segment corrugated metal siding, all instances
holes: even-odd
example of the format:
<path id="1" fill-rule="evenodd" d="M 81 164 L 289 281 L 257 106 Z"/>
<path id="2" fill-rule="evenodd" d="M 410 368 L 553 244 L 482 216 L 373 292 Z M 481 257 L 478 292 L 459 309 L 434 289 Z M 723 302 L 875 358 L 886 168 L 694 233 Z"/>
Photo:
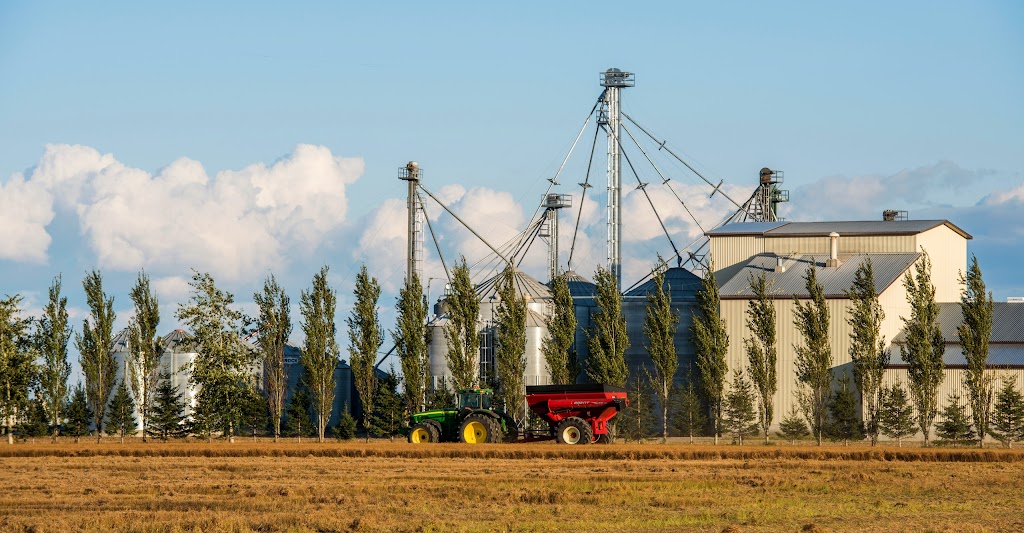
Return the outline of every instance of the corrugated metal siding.
<path id="1" fill-rule="evenodd" d="M 965 239 L 947 226 L 940 226 L 921 234 L 916 237 L 916 245 L 928 252 L 932 265 L 932 281 L 936 288 L 936 301 L 943 302 L 957 302 L 960 298 L 959 274 L 967 269 L 967 244 Z"/>
<path id="2" fill-rule="evenodd" d="M 760 237 L 748 236 L 730 236 L 710 238 L 709 251 L 716 273 L 732 266 L 746 261 L 752 256 L 764 252 L 764 242 Z"/>
<path id="3" fill-rule="evenodd" d="M 989 343 L 1007 343 L 1024 344 L 1024 304 L 1000 302 L 993 302 L 993 328 Z M 962 321 L 962 311 L 959 303 L 939 303 L 939 325 L 946 342 L 959 343 L 958 329 Z M 902 334 L 892 336 L 895 342 L 904 342 L 906 337 Z M 909 316 L 909 306 L 905 304 L 905 310 L 902 316 Z M 905 288 L 904 290 L 904 305 L 905 303 Z"/>

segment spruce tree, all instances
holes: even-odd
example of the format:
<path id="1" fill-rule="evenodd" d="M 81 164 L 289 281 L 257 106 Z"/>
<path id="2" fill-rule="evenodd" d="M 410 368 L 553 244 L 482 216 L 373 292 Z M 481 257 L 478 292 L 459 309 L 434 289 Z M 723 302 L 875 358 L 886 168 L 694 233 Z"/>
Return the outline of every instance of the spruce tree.
<path id="1" fill-rule="evenodd" d="M 436 387 L 432 388 L 427 396 L 426 409 L 435 409 L 452 408 L 456 403 L 455 392 L 448 386 L 446 378 L 442 375 Z"/>
<path id="2" fill-rule="evenodd" d="M 931 281 L 931 262 L 926 251 L 915 265 L 913 274 L 908 271 L 903 282 L 907 292 L 908 303 L 911 309 L 911 317 L 903 318 L 906 334 L 906 342 L 901 348 L 903 360 L 907 363 L 910 393 L 916 408 L 918 426 L 924 437 L 925 447 L 929 444 L 932 425 L 937 414 L 937 391 L 944 378 L 944 356 L 945 345 L 938 321 L 939 308 L 935 300 L 935 287 Z"/>
<path id="3" fill-rule="evenodd" d="M 673 397 L 673 427 L 680 434 L 689 438 L 689 443 L 692 444 L 695 436 L 701 433 L 707 421 L 704 415 L 696 385 L 696 379 L 692 372 L 688 372 L 686 383 Z"/>
<path id="4" fill-rule="evenodd" d="M 20 317 L 22 296 L 16 295 L 0 299 L 0 414 L 4 422 L 8 444 L 13 444 L 13 424 L 18 413 L 27 407 L 29 400 L 29 391 L 36 374 L 34 362 L 35 357 L 30 348 L 29 326 L 31 321 Z"/>
<path id="5" fill-rule="evenodd" d="M 88 435 L 92 414 L 84 387 L 79 383 L 74 389 L 64 410 L 67 418 L 63 433 L 68 436 L 74 437 L 77 444 L 80 440 L 80 437 Z"/>
<path id="6" fill-rule="evenodd" d="M 499 298 L 496 315 L 497 339 L 495 359 L 501 402 L 505 410 L 517 423 L 522 421 L 526 415 L 525 389 L 526 351 L 526 329 L 527 307 L 525 298 L 516 291 L 514 269 L 510 265 L 503 270 L 497 290 Z"/>
<path id="7" fill-rule="evenodd" d="M 744 436 L 755 434 L 757 430 L 757 414 L 755 406 L 755 394 L 753 386 L 741 370 L 735 370 L 730 388 L 723 401 L 723 424 L 725 428 L 733 437 L 734 441 L 742 444 Z"/>
<path id="8" fill-rule="evenodd" d="M 160 359 L 163 350 L 157 332 L 160 320 L 159 301 L 151 292 L 149 276 L 143 271 L 139 275 L 134 286 L 131 290 L 130 296 L 134 304 L 135 314 L 129 325 L 131 356 L 129 362 L 131 391 L 138 404 L 141 417 L 142 438 L 145 443 L 147 436 L 147 429 L 155 391 L 157 387 Z"/>
<path id="9" fill-rule="evenodd" d="M 936 433 L 942 439 L 955 445 L 964 444 L 974 439 L 975 433 L 969 420 L 966 413 L 965 407 L 961 402 L 959 395 L 953 394 L 948 396 L 947 404 L 940 414 L 940 420 L 936 427 Z"/>
<path id="10" fill-rule="evenodd" d="M 627 396 L 630 402 L 618 416 L 617 434 L 629 441 L 641 442 L 650 436 L 650 428 L 655 421 L 654 400 L 653 391 L 648 381 L 638 376 L 629 381 Z"/>
<path id="11" fill-rule="evenodd" d="M 373 411 L 369 417 L 363 416 L 370 421 L 364 424 L 368 432 L 377 437 L 392 437 L 397 434 L 403 421 L 403 408 L 401 395 L 398 390 L 399 384 L 399 379 L 393 368 L 377 384 L 374 391 Z"/>
<path id="12" fill-rule="evenodd" d="M 281 434 L 281 423 L 287 384 L 287 378 L 284 361 L 284 352 L 292 331 L 290 299 L 283 288 L 279 286 L 274 276 L 270 274 L 264 283 L 263 292 L 254 294 L 254 300 L 259 309 L 258 330 L 258 342 L 259 354 L 263 362 L 264 382 L 267 404 L 274 441 L 277 442 Z"/>
<path id="13" fill-rule="evenodd" d="M 243 426 L 247 428 L 254 442 L 256 442 L 258 433 L 263 432 L 267 425 L 270 419 L 268 405 L 266 398 L 255 388 L 248 388 L 241 420 Z"/>
<path id="14" fill-rule="evenodd" d="M 42 360 L 39 370 L 36 392 L 37 397 L 41 399 L 48 418 L 52 423 L 52 442 L 57 442 L 61 425 L 65 415 L 64 408 L 67 401 L 69 389 L 68 380 L 71 368 L 68 359 L 68 344 L 72 330 L 67 309 L 67 298 L 61 295 L 61 276 L 56 276 L 49 289 L 49 299 L 36 328 L 35 343 Z"/>
<path id="15" fill-rule="evenodd" d="M 804 438 L 810 434 L 810 431 L 803 416 L 797 410 L 795 406 L 792 406 L 787 416 L 780 421 L 780 430 L 777 435 L 793 443 L 798 439 Z"/>
<path id="16" fill-rule="evenodd" d="M 17 431 L 21 437 L 29 439 L 33 442 L 35 438 L 45 437 L 49 432 L 49 425 L 46 411 L 43 400 L 37 397 L 31 399 L 22 413 L 19 413 L 19 422 L 17 427 Z"/>
<path id="17" fill-rule="evenodd" d="M 377 279 L 369 276 L 364 264 L 357 276 L 354 290 L 355 302 L 350 316 L 347 320 L 348 328 L 350 362 L 354 383 L 360 399 L 364 416 L 364 427 L 368 430 L 365 438 L 368 442 L 370 434 L 369 430 L 372 426 L 372 416 L 375 411 L 375 405 L 377 380 L 375 364 L 378 351 L 383 340 L 383 331 L 380 325 L 376 306 L 381 291 Z"/>
<path id="18" fill-rule="evenodd" d="M 76 334 L 75 343 L 80 355 L 80 364 L 84 374 L 87 394 L 93 414 L 93 420 L 98 442 L 100 441 L 108 402 L 115 383 L 116 372 L 112 349 L 112 336 L 113 326 L 116 315 L 113 309 L 113 297 L 108 298 L 103 290 L 100 271 L 92 270 L 83 281 L 83 286 L 91 313 L 89 318 L 83 321 L 82 334 Z"/>
<path id="19" fill-rule="evenodd" d="M 414 274 L 400 290 L 397 305 L 396 327 L 391 333 L 402 370 L 405 408 L 411 413 L 422 411 L 425 407 L 427 393 L 430 384 L 429 361 L 427 348 L 429 340 L 428 331 L 426 327 L 427 315 L 427 304 L 419 277 Z"/>
<path id="20" fill-rule="evenodd" d="M 1016 377 L 1005 376 L 1002 381 L 1002 386 L 996 395 L 991 416 L 991 434 L 995 437 L 1007 448 L 1011 448 L 1014 441 L 1024 441 L 1024 395 L 1015 388 Z"/>
<path id="21" fill-rule="evenodd" d="M 973 257 L 966 276 L 961 274 L 960 281 L 962 286 L 960 306 L 964 322 L 958 327 L 958 335 L 962 351 L 967 361 L 967 367 L 964 379 L 968 394 L 968 404 L 971 408 L 973 426 L 977 433 L 979 446 L 984 448 L 984 438 L 988 432 L 989 418 L 992 403 L 994 387 L 994 376 L 987 372 L 988 347 L 993 325 L 993 300 L 991 292 L 987 293 L 977 258 Z"/>
<path id="22" fill-rule="evenodd" d="M 769 294 L 771 289 L 765 275 L 751 276 L 750 286 L 755 298 L 749 301 L 747 312 L 746 327 L 753 333 L 753 337 L 744 339 L 744 345 L 749 364 L 748 370 L 757 393 L 759 413 L 759 423 L 765 437 L 765 442 L 769 443 L 769 432 L 774 416 L 773 407 L 775 394 L 778 388 L 777 369 L 777 348 L 776 315 L 774 305 Z"/>
<path id="23" fill-rule="evenodd" d="M 334 373 L 339 361 L 339 349 L 336 339 L 335 319 L 337 296 L 327 280 L 328 267 L 324 266 L 313 278 L 311 290 L 301 292 L 300 308 L 303 319 L 301 326 L 305 335 L 305 343 L 300 358 L 305 371 L 305 381 L 311 395 L 318 441 L 323 443 L 333 407 L 335 386 Z M 376 305 L 380 290 L 375 279 L 369 281 L 364 264 L 356 280 L 356 303 L 349 321 L 349 333 L 351 339 L 354 331 L 375 337 L 352 341 L 359 351 L 359 357 L 353 352 L 351 365 L 357 386 L 363 385 L 360 363 L 368 359 L 371 371 L 383 334 L 376 322 Z"/>
<path id="24" fill-rule="evenodd" d="M 828 426 L 829 437 L 834 440 L 840 440 L 847 444 L 851 441 L 858 441 L 864 439 L 864 429 L 862 421 L 857 414 L 856 397 L 852 389 L 849 376 L 844 376 L 838 380 L 839 387 L 831 396 L 828 407 L 831 420 Z"/>
<path id="25" fill-rule="evenodd" d="M 479 303 L 470 276 L 470 271 L 463 256 L 460 262 L 456 264 L 452 272 L 451 293 L 446 298 L 449 322 L 444 329 L 447 347 L 447 363 L 452 379 L 452 385 L 456 391 L 470 389 L 477 383 L 480 344 L 477 323 L 479 312 Z"/>
<path id="26" fill-rule="evenodd" d="M 797 380 L 803 388 L 804 401 L 799 402 L 805 409 L 805 415 L 811 424 L 811 429 L 820 447 L 828 420 L 827 402 L 831 396 L 832 368 L 833 359 L 828 335 L 829 327 L 829 312 L 824 295 L 824 290 L 817 280 L 817 268 L 813 263 L 805 273 L 805 286 L 810 298 L 810 302 L 804 303 L 794 296 L 794 302 L 796 306 L 794 324 L 803 339 L 803 345 L 794 345 L 796 356 L 795 363 Z"/>
<path id="27" fill-rule="evenodd" d="M 315 427 L 312 421 L 311 413 L 312 407 L 312 398 L 309 389 L 305 384 L 300 382 L 299 386 L 294 389 L 288 403 L 285 412 L 285 426 L 288 436 L 296 437 L 297 440 L 301 442 L 301 437 L 308 437 L 314 434 Z"/>
<path id="28" fill-rule="evenodd" d="M 846 319 L 851 328 L 849 352 L 853 366 L 854 376 L 866 415 L 865 426 L 872 445 L 876 445 L 879 433 L 878 422 L 878 412 L 884 371 L 889 362 L 890 355 L 886 347 L 885 339 L 880 330 L 885 316 L 877 295 L 873 273 L 873 264 L 869 256 L 858 267 L 851 287 L 846 293 L 851 302 L 850 316 Z"/>
<path id="29" fill-rule="evenodd" d="M 234 434 L 240 423 L 249 394 L 256 378 L 252 367 L 257 361 L 257 354 L 242 342 L 240 335 L 245 331 L 246 325 L 243 314 L 235 308 L 233 295 L 218 288 L 210 274 L 194 272 L 191 283 L 192 293 L 188 303 L 180 305 L 176 317 L 188 326 L 192 333 L 187 345 L 197 350 L 198 355 L 190 365 L 190 383 L 199 390 L 197 401 L 201 408 L 196 421 L 202 431 L 223 431 L 229 442 L 234 442 Z"/>
<path id="30" fill-rule="evenodd" d="M 349 411 L 346 405 L 343 409 L 338 422 L 333 431 L 335 437 L 340 440 L 347 441 L 352 439 L 355 437 L 357 429 L 357 423 L 355 419 Z"/>
<path id="31" fill-rule="evenodd" d="M 575 333 L 577 326 L 574 303 L 569 289 L 567 276 L 563 273 L 551 281 L 550 287 L 552 295 L 552 310 L 551 315 L 547 320 L 547 335 L 543 340 L 542 351 L 549 370 L 551 383 L 558 384 L 570 384 L 575 383 L 579 370 L 579 364 L 574 347 Z"/>
<path id="32" fill-rule="evenodd" d="M 891 388 L 883 389 L 879 414 L 879 427 L 882 433 L 888 437 L 897 439 L 898 446 L 902 447 L 903 438 L 912 436 L 917 432 L 914 408 L 901 384 L 895 382 Z"/>
<path id="33" fill-rule="evenodd" d="M 621 305 L 622 301 L 614 275 L 611 271 L 599 266 L 595 275 L 597 309 L 592 316 L 591 328 L 587 333 L 590 354 L 586 366 L 587 374 L 590 382 L 625 387 L 629 375 L 629 371 L 625 361 L 624 352 L 630 346 Z"/>
<path id="34" fill-rule="evenodd" d="M 663 443 L 667 443 L 669 428 L 669 411 L 674 385 L 675 374 L 679 365 L 674 339 L 679 320 L 677 313 L 671 307 L 670 287 L 666 287 L 663 271 L 657 270 L 653 278 L 654 290 L 647 294 L 648 302 L 643 329 L 647 342 L 646 347 L 653 365 L 653 372 L 647 371 L 647 376 L 661 409 L 660 416 Z"/>
<path id="35" fill-rule="evenodd" d="M 720 296 L 712 264 L 702 282 L 702 287 L 696 296 L 698 312 L 692 316 L 691 337 L 695 351 L 700 384 L 708 403 L 711 417 L 712 432 L 717 446 L 721 430 L 722 405 L 727 369 L 726 355 L 729 343 L 729 338 L 725 328 L 725 323 L 720 316 Z"/>
<path id="36" fill-rule="evenodd" d="M 158 375 L 158 383 L 154 395 L 149 424 L 147 430 L 150 435 L 165 441 L 171 438 L 179 438 L 184 436 L 186 432 L 185 423 L 185 407 L 182 395 L 173 384 L 169 373 L 163 372 Z"/>
<path id="37" fill-rule="evenodd" d="M 108 408 L 106 431 L 109 435 L 115 435 L 119 437 L 119 442 L 123 444 L 125 436 L 134 434 L 139 427 L 135 415 L 135 403 L 123 378 L 115 388 L 115 392 Z"/>

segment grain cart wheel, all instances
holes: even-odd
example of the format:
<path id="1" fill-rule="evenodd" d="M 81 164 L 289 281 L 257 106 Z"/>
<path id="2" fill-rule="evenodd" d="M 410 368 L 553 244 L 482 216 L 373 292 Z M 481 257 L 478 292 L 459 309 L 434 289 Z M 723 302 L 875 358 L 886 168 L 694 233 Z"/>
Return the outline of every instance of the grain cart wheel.
<path id="1" fill-rule="evenodd" d="M 577 417 L 569 417 L 559 423 L 556 428 L 555 435 L 557 442 L 567 444 L 590 444 L 593 439 L 592 429 L 588 423 L 582 419 Z"/>
<path id="2" fill-rule="evenodd" d="M 460 442 L 472 444 L 476 444 L 500 442 L 502 435 L 500 427 L 494 419 L 484 415 L 474 414 L 466 417 L 463 421 L 460 426 L 458 437 Z"/>
<path id="3" fill-rule="evenodd" d="M 425 422 L 415 424 L 411 429 L 408 438 L 408 442 L 417 444 L 424 443 L 434 443 L 439 441 L 439 436 L 437 430 L 432 424 Z"/>

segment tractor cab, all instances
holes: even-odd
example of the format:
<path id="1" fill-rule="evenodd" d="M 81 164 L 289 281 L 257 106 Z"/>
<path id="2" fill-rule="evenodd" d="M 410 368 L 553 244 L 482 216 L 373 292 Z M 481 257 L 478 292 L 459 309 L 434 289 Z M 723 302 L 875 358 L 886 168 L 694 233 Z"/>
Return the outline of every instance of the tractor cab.
<path id="1" fill-rule="evenodd" d="M 472 389 L 470 390 L 460 390 L 458 396 L 458 406 L 459 410 L 487 410 L 491 409 L 491 404 L 493 389 Z"/>

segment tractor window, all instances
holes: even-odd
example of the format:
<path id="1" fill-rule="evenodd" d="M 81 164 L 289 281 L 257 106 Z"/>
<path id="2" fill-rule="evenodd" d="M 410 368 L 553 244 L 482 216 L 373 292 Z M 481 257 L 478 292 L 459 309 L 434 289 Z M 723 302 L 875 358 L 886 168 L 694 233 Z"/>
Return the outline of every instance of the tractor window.
<path id="1" fill-rule="evenodd" d="M 466 392 L 459 395 L 459 409 L 491 409 L 491 395 L 477 392 Z"/>

